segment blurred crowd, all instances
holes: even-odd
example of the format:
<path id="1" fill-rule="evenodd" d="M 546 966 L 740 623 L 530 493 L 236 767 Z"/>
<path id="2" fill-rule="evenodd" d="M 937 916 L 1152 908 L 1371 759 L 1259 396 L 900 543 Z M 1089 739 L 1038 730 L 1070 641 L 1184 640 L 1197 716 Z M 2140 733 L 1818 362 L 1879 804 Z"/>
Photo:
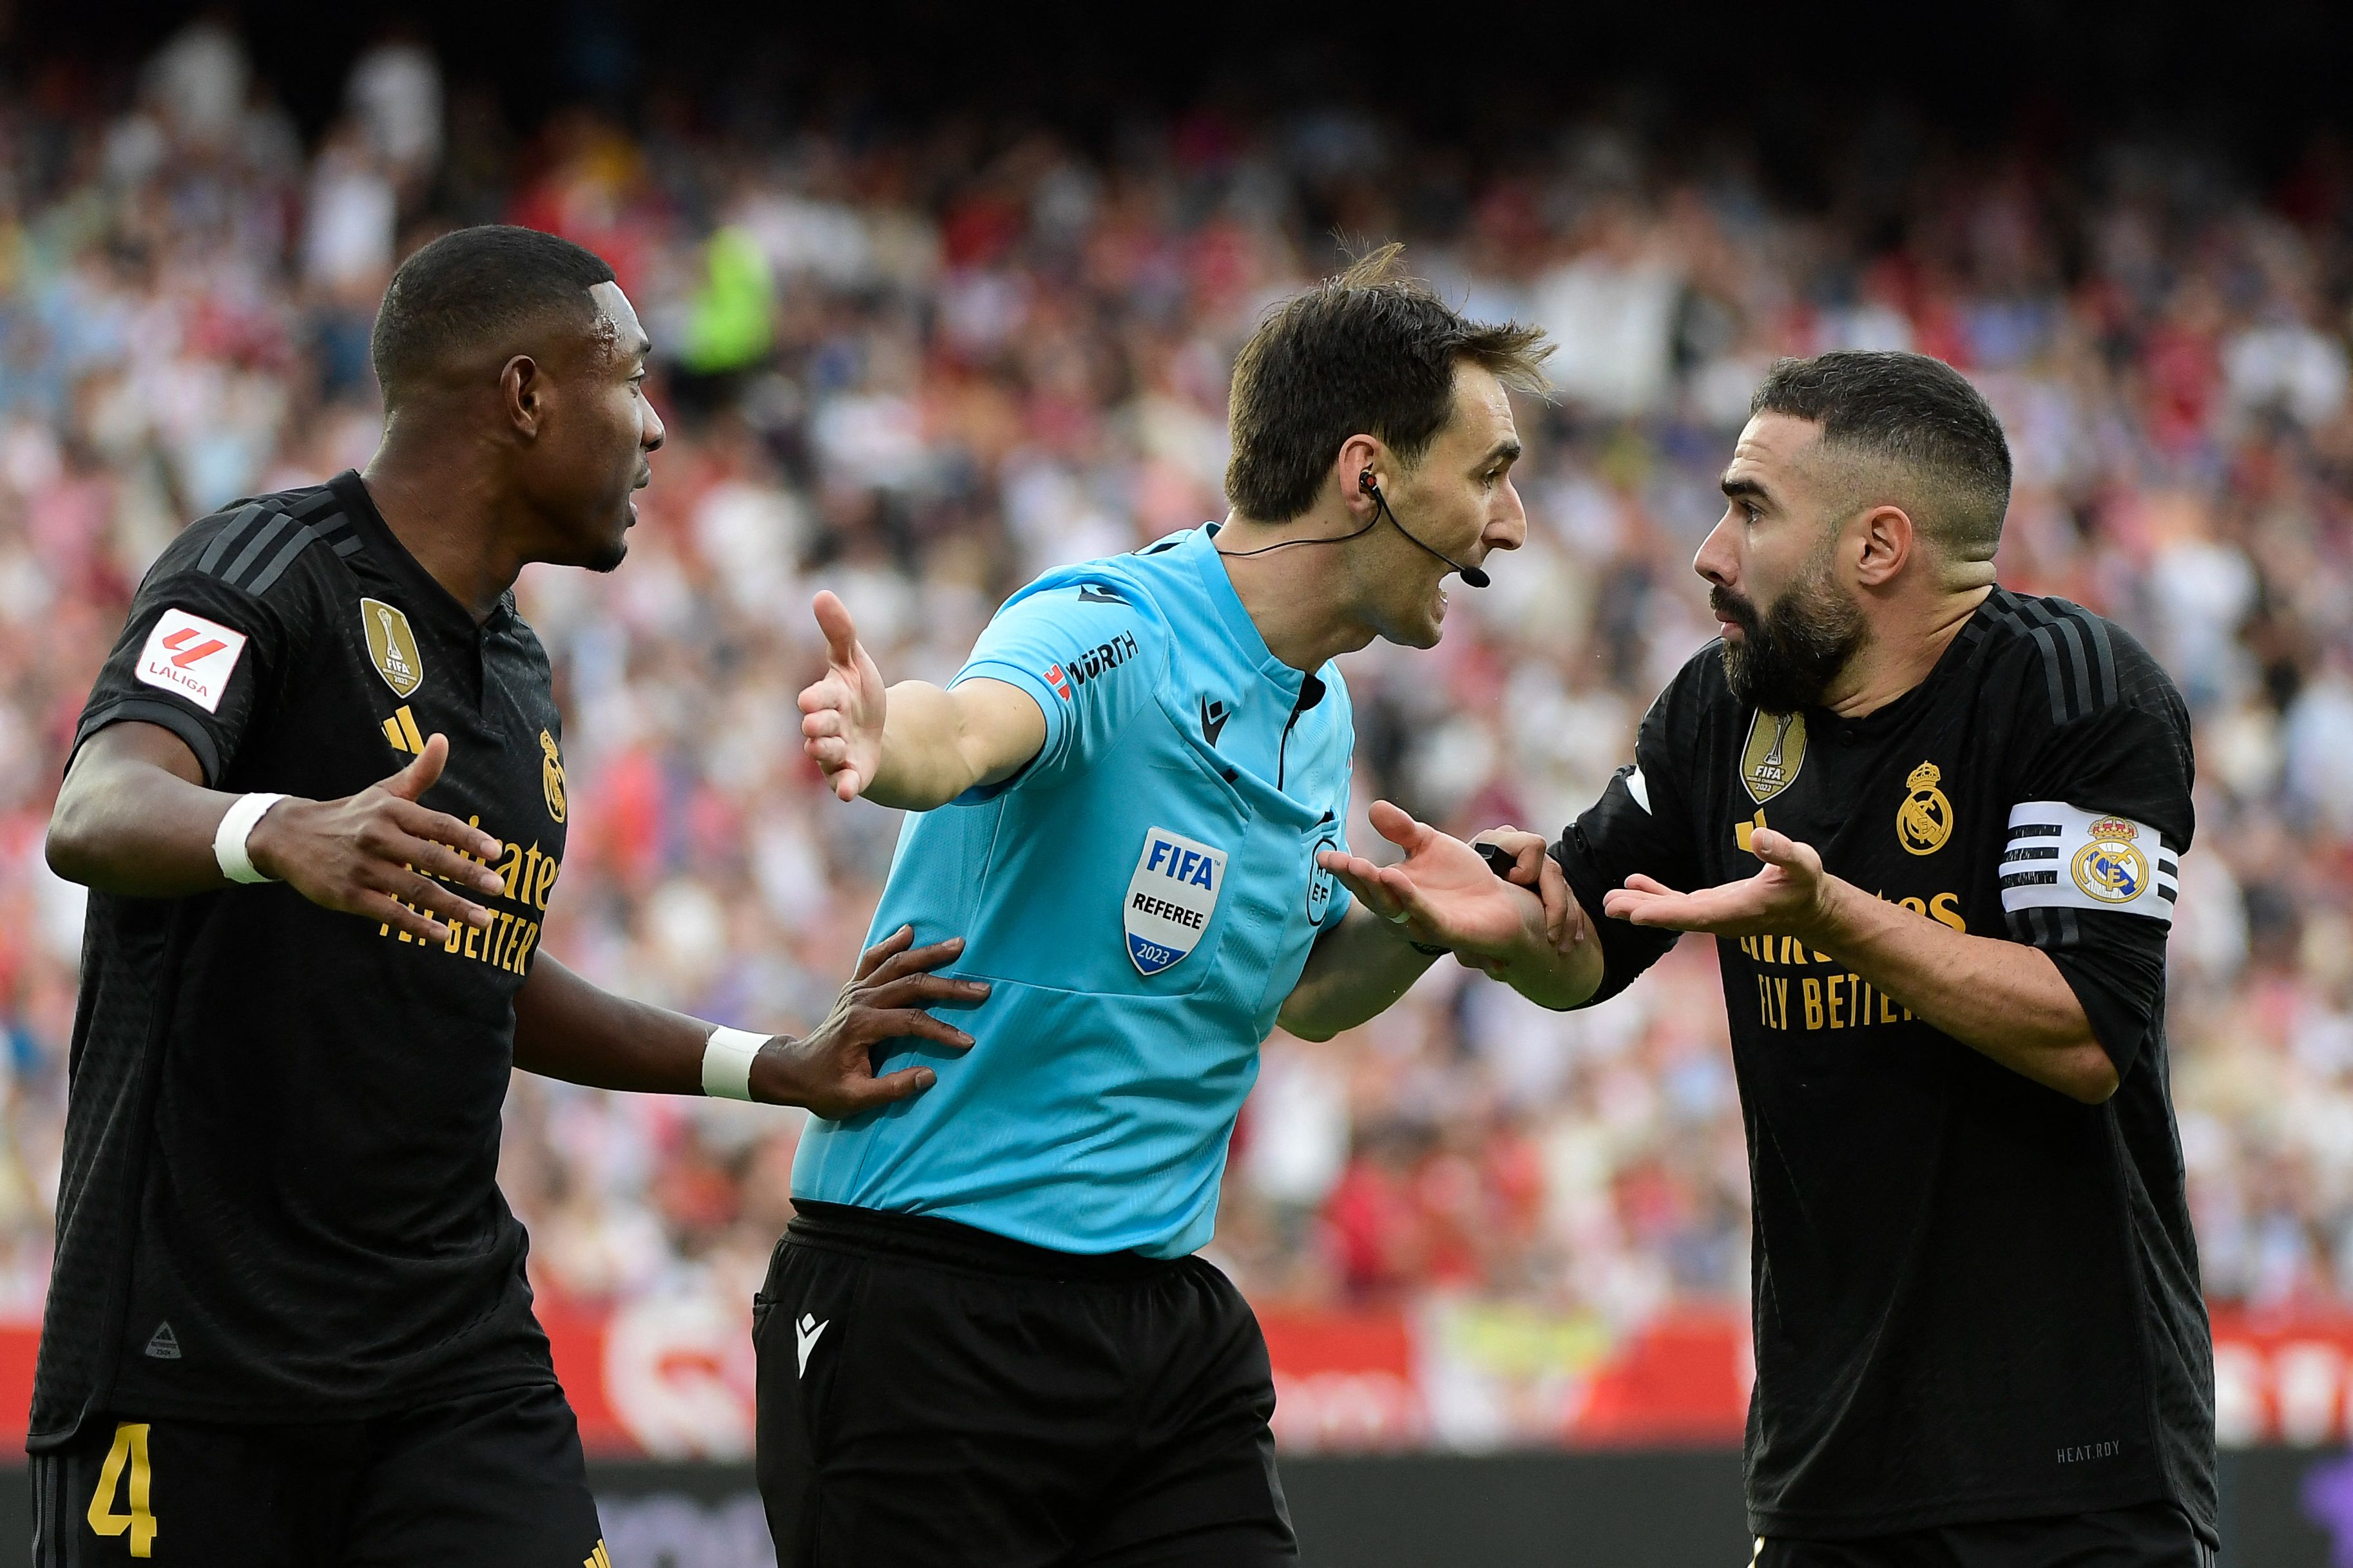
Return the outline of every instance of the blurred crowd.
<path id="1" fill-rule="evenodd" d="M 2005 418 L 2019 475 L 2000 569 L 2011 587 L 2069 595 L 2134 629 L 2180 681 L 2197 721 L 2199 827 L 2172 943 L 2172 1071 L 2209 1291 L 2258 1305 L 2353 1300 L 2353 161 L 2318 141 L 2287 175 L 2261 180 L 2196 143 L 1957 151 L 1901 118 L 1857 127 L 1794 203 L 1743 141 L 1567 121 L 1515 152 L 1475 158 L 1347 109 L 1141 119 L 1097 146 L 968 121 L 734 135 L 670 106 L 628 120 L 573 110 L 522 134 L 399 35 L 358 58 L 334 122 L 306 137 L 229 33 L 196 24 L 120 82 L 35 68 L 0 105 L 0 1318 L 36 1315 L 46 1280 L 82 902 L 42 866 L 41 836 L 72 723 L 141 574 L 176 527 L 238 495 L 315 481 L 367 458 L 379 419 L 365 348 L 375 304 L 399 258 L 453 224 L 506 219 L 567 234 L 608 258 L 650 327 L 670 433 L 625 565 L 607 578 L 533 567 L 521 590 L 562 685 L 575 837 L 546 945 L 603 984 L 734 1025 L 789 1030 L 819 1017 L 856 957 L 897 830 L 894 813 L 830 799 L 799 753 L 795 694 L 819 665 L 809 594 L 840 591 L 887 677 L 946 678 L 1001 598 L 1037 572 L 1220 517 L 1228 367 L 1264 306 L 1343 261 L 1333 237 L 1405 239 L 1410 263 L 1474 313 L 1550 328 L 1558 400 L 1519 407 L 1530 537 L 1483 593 L 1461 592 L 1435 652 L 1373 647 L 1345 661 L 1361 727 L 1356 811 L 1383 795 L 1460 831 L 1508 820 L 1553 831 L 1599 795 L 1654 692 L 1712 633 L 1690 555 L 1721 510 L 1714 481 L 1771 359 L 1841 346 L 1920 349 L 1963 367 Z M 1672 1304 L 1746 1302 L 1747 1171 L 1712 952 L 1694 938 L 1619 1002 L 1558 1016 L 1443 964 L 1383 1019 L 1325 1045 L 1274 1037 L 1234 1146 L 1215 1254 L 1261 1303 L 1359 1306 L 1471 1297 L 1636 1324 Z M 518 1077 L 501 1179 L 532 1231 L 541 1288 L 584 1301 L 752 1289 L 788 1210 L 795 1116 L 736 1104 L 610 1095 Z"/>

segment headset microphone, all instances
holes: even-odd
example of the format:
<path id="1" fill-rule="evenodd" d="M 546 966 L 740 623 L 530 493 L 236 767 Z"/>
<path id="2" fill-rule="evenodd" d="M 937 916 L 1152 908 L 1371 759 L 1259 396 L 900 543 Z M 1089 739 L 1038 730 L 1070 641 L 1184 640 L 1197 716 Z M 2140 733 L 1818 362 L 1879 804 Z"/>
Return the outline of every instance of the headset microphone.
<path id="1" fill-rule="evenodd" d="M 1371 496 L 1377 505 L 1375 517 L 1356 530 L 1343 535 L 1284 540 L 1245 551 L 1218 551 L 1220 555 L 1231 559 L 1247 558 L 1296 546 L 1316 544 L 1334 544 L 1352 541 L 1373 530 L 1385 518 L 1411 543 L 1447 564 L 1471 588 L 1483 588 L 1491 584 L 1489 575 L 1478 566 L 1466 566 L 1440 552 L 1403 528 L 1374 479 L 1369 468 L 1359 474 L 1359 490 Z"/>
<path id="2" fill-rule="evenodd" d="M 1369 494 L 1375 500 L 1381 515 L 1385 515 L 1400 534 L 1426 552 L 1441 561 L 1457 573 L 1465 584 L 1473 588 L 1485 588 L 1492 581 L 1481 567 L 1463 565 L 1430 546 L 1405 529 L 1389 507 L 1372 474 L 1372 470 L 1368 468 L 1359 472 L 1359 491 Z"/>

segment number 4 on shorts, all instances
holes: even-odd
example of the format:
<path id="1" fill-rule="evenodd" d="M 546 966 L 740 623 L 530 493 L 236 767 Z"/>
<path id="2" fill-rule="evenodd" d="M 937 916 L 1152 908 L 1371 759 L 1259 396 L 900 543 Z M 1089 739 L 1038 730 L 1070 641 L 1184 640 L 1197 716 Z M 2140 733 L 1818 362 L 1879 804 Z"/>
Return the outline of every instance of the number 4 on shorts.
<path id="1" fill-rule="evenodd" d="M 148 1424 L 119 1423 L 111 1447 L 104 1461 L 86 1518 L 96 1534 L 109 1538 L 130 1532 L 130 1556 L 139 1559 L 150 1558 L 158 1526 L 150 1510 L 151 1489 Z M 112 1510 L 113 1499 L 128 1461 L 128 1513 L 117 1513 Z"/>

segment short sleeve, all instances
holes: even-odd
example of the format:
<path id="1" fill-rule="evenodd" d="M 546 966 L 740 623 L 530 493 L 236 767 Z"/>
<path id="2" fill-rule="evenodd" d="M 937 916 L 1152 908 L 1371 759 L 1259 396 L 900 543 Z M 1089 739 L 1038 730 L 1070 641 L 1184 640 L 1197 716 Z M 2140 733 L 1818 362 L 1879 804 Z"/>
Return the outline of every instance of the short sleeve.
<path id="1" fill-rule="evenodd" d="M 1134 718 L 1152 703 L 1167 667 L 1169 649 L 1166 623 L 1141 591 L 1122 580 L 1107 578 L 1031 588 L 999 610 L 949 686 L 979 678 L 1004 681 L 1028 692 L 1044 714 L 1047 734 L 1039 752 L 1026 767 L 1003 782 L 965 792 L 957 804 L 983 802 L 1006 790 L 1050 784 L 1084 769 L 1111 751 Z"/>
<path id="2" fill-rule="evenodd" d="M 1681 678 L 1655 702 L 1638 731 L 1635 764 L 1618 771 L 1597 803 L 1566 829 L 1551 850 L 1575 898 L 1592 921 L 1604 958 L 1604 980 L 1586 1006 L 1617 995 L 1674 945 L 1680 932 L 1635 925 L 1603 914 L 1603 898 L 1640 873 L 1672 888 L 1688 890 L 1697 885 L 1694 849 L 1697 837 L 1682 783 L 1694 774 L 1685 760 L 1694 747 L 1697 725 L 1679 696 L 1688 679 Z"/>
<path id="3" fill-rule="evenodd" d="M 153 574 L 137 593 L 126 626 L 99 675 L 75 731 L 74 750 L 100 730 L 121 721 L 158 724 L 179 737 L 197 758 L 206 784 L 217 787 L 252 724 L 259 698 L 275 672 L 287 668 L 289 650 L 285 618 L 279 608 L 213 575 L 185 570 Z"/>
<path id="4" fill-rule="evenodd" d="M 2137 1060 L 2161 1019 L 2165 985 L 2165 947 L 2179 894 L 2179 864 L 2193 832 L 2188 716 L 2168 687 L 2156 701 L 2112 706 L 2052 728 L 2019 775 L 1999 875 L 2010 937 L 2046 952 L 2073 990 L 2095 1035 L 2121 1078 Z"/>

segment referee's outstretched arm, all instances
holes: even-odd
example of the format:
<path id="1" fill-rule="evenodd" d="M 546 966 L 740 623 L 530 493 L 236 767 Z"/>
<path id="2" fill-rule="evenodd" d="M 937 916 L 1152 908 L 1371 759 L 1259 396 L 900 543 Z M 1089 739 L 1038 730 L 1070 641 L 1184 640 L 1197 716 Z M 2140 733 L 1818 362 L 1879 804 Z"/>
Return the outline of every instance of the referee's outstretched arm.
<path id="1" fill-rule="evenodd" d="M 964 680 L 948 690 L 914 679 L 885 689 L 878 668 L 859 640 L 849 611 L 830 591 L 818 594 L 812 608 L 828 644 L 828 672 L 799 694 L 806 749 L 839 800 L 864 797 L 881 805 L 913 811 L 934 810 L 976 787 L 1009 779 L 1039 753 L 1048 738 L 1047 721 L 1035 698 L 1010 682 L 982 679 Z"/>

